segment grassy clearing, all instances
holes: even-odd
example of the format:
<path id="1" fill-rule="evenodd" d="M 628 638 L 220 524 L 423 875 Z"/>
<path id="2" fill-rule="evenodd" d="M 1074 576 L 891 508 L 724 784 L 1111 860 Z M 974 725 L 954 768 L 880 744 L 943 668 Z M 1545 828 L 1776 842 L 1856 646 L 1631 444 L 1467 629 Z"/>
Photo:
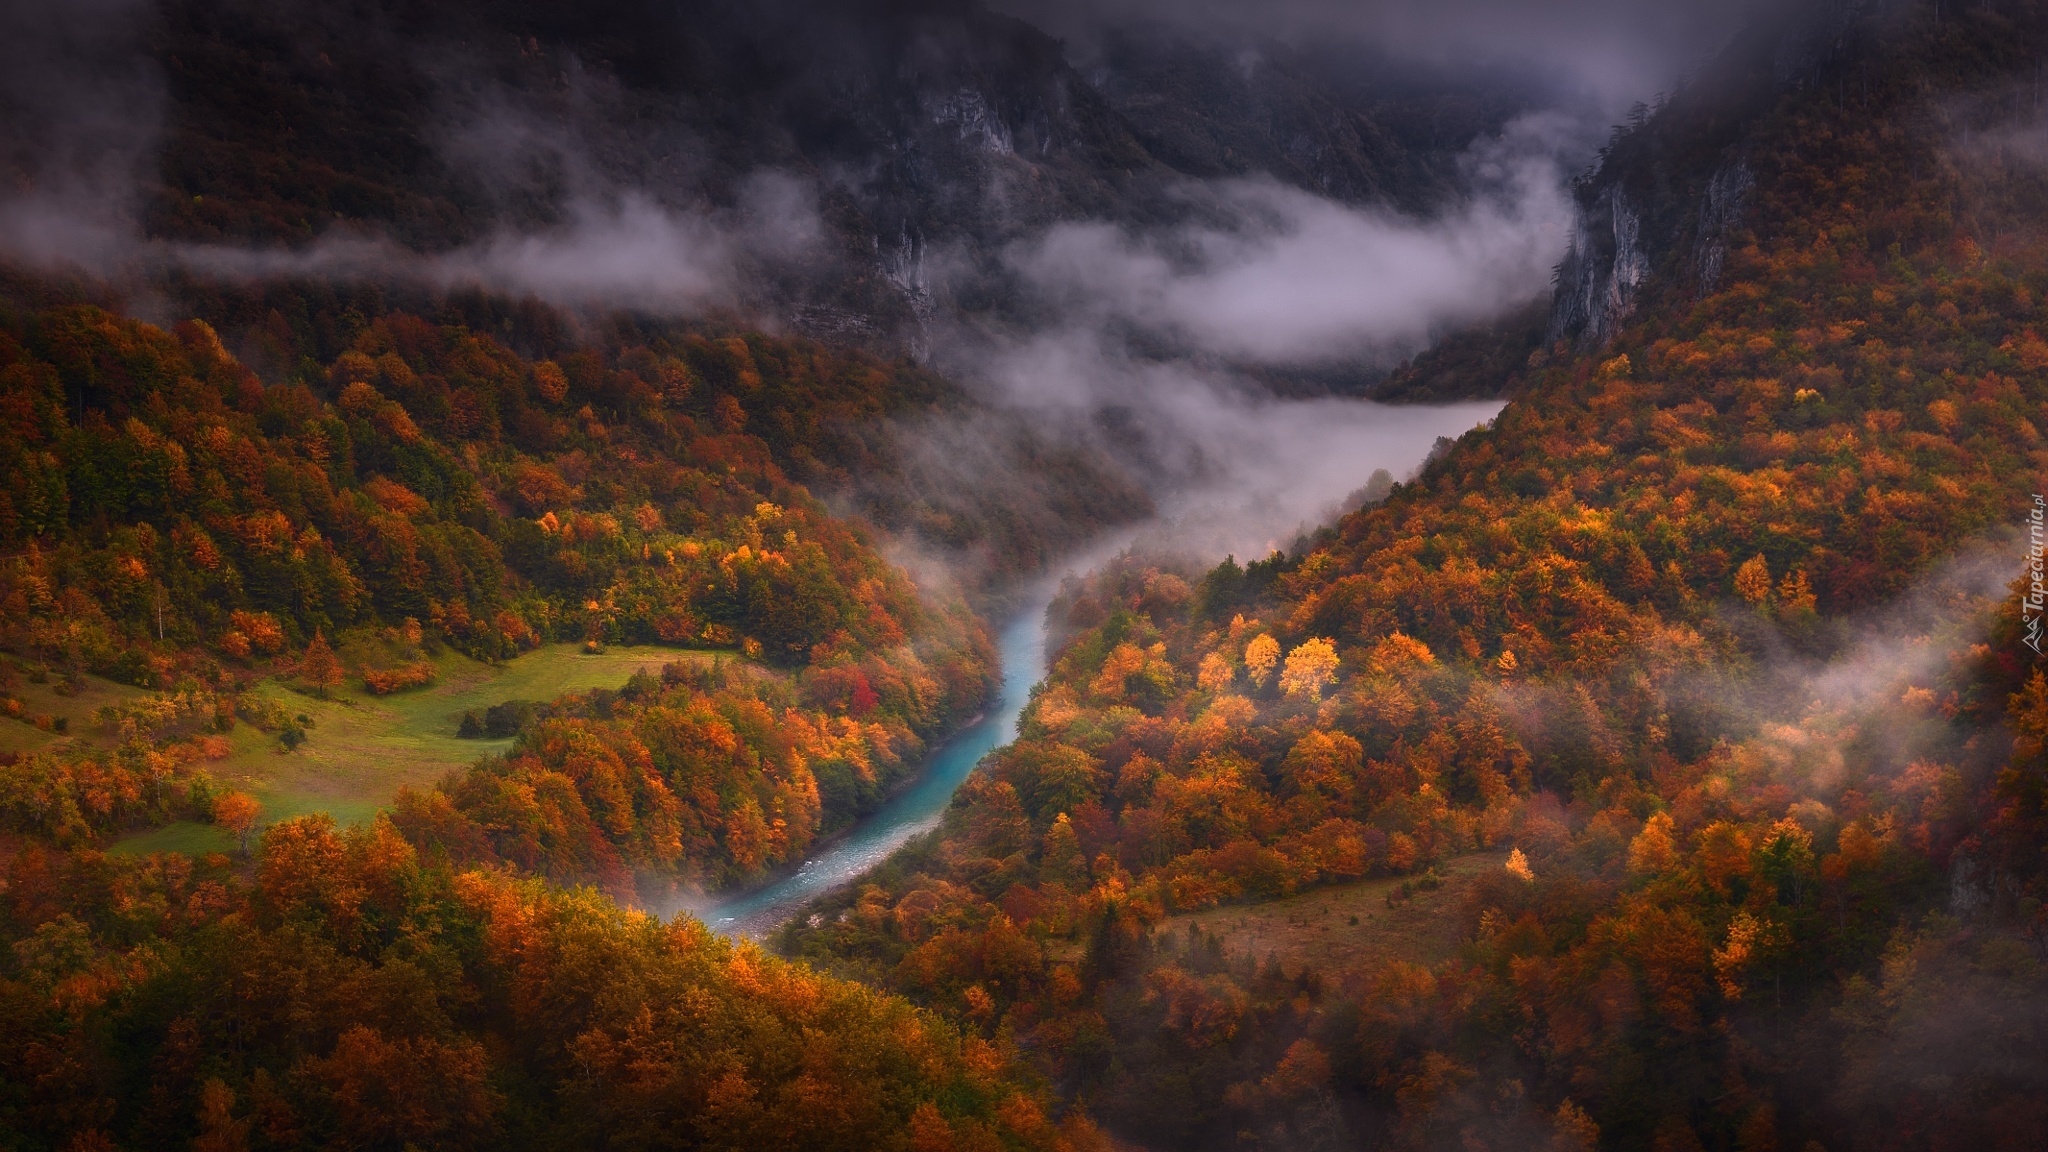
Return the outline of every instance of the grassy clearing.
<path id="1" fill-rule="evenodd" d="M 1504 867 L 1506 852 L 1488 852 L 1461 856 L 1436 866 L 1442 884 L 1433 890 L 1414 889 L 1412 898 L 1389 905 L 1387 896 L 1399 890 L 1402 879 L 1381 879 L 1330 887 L 1259 905 L 1225 907 L 1170 917 L 1156 927 L 1155 933 L 1186 932 L 1189 924 L 1198 925 L 1205 935 L 1220 935 L 1227 954 L 1248 954 L 1262 961 L 1270 954 L 1277 956 L 1287 972 L 1298 972 L 1306 965 L 1332 976 L 1375 968 L 1395 960 L 1431 966 L 1454 955 L 1461 941 L 1454 913 L 1477 876 Z"/>
<path id="2" fill-rule="evenodd" d="M 262 804 L 262 824 L 324 810 L 344 825 L 366 822 L 404 786 L 423 787 L 487 754 L 508 751 L 513 741 L 462 739 L 456 735 L 461 714 L 511 700 L 547 701 L 568 693 L 621 686 L 639 669 L 655 670 L 677 660 L 712 660 L 715 654 L 647 646 L 611 648 L 600 654 L 585 654 L 577 644 L 547 646 L 501 665 L 483 664 L 451 652 L 438 657 L 439 677 L 431 686 L 380 698 L 361 691 L 359 680 L 324 701 L 270 681 L 256 690 L 313 721 L 305 744 L 294 752 L 282 752 L 275 736 L 237 725 L 232 756 L 209 767 L 222 786 L 250 792 Z M 118 852 L 224 850 L 229 842 L 208 824 L 179 823 L 124 838 L 113 847 Z"/>
<path id="3" fill-rule="evenodd" d="M 66 741 L 82 739 L 98 743 L 92 713 L 104 706 L 124 703 L 148 695 L 146 691 L 93 676 L 86 676 L 79 693 L 67 696 L 56 693 L 56 680 L 42 684 L 30 683 L 24 678 L 13 693 L 23 702 L 25 717 L 43 714 L 68 720 L 69 736 L 41 730 L 27 720 L 0 716 L 0 752 L 26 753 L 46 750 Z"/>
<path id="4" fill-rule="evenodd" d="M 194 857 L 216 852 L 227 853 L 236 847 L 232 838 L 213 825 L 180 820 L 169 825 L 128 836 L 112 845 L 109 852 L 121 855 L 144 856 L 161 852 L 180 853 Z"/>

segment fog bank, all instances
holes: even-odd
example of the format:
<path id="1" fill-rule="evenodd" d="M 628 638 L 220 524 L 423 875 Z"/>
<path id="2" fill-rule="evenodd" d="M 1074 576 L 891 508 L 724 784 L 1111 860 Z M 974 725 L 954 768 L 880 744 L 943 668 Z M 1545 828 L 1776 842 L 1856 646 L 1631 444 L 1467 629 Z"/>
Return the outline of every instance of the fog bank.
<path id="1" fill-rule="evenodd" d="M 1517 118 L 1498 138 L 1475 141 L 1461 163 L 1472 192 L 1431 219 L 1417 219 L 1380 207 L 1354 207 L 1269 180 L 1229 180 L 1183 187 L 1196 221 L 1140 233 L 1097 221 L 1062 224 L 1011 250 L 1010 261 L 1032 293 L 1068 327 L 1086 327 L 1099 338 L 1117 323 L 1182 347 L 1242 362 L 1289 366 L 1362 358 L 1389 364 L 1424 348 L 1445 330 L 1489 319 L 1546 291 L 1573 219 L 1565 165 L 1586 146 L 1586 126 L 1555 112 Z"/>

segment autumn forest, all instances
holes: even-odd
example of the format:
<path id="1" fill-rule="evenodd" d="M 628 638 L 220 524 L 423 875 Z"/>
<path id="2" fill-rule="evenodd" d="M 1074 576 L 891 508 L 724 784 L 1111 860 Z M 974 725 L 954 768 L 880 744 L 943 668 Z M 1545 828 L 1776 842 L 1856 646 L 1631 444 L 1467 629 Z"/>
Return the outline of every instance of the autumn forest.
<path id="1" fill-rule="evenodd" d="M 1691 32 L 1683 54 L 1595 4 L 1536 4 L 1532 20 L 1634 44 L 1621 69 L 1586 36 L 1537 37 L 1489 5 L 1454 3 L 1424 40 L 1379 6 L 1303 5 L 1298 27 L 1138 3 L 1116 18 L 1049 4 L 622 1 L 580 12 L 518 0 L 265 6 L 234 0 L 23 1 L 0 21 L 0 816 L 0 1150 L 333 1149 L 1467 1150 L 1821 1152 L 2036 1148 L 2048 1106 L 2048 692 L 2041 526 L 2048 484 L 2048 7 L 2030 0 L 1650 8 Z M 950 796 L 918 785 L 993 724 Z"/>

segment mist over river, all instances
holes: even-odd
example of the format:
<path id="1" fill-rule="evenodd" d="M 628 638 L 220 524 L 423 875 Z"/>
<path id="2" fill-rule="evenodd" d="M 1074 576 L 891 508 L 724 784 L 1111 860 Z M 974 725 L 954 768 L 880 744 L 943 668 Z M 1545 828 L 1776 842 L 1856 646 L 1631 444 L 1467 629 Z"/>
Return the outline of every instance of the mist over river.
<path id="1" fill-rule="evenodd" d="M 720 932 L 757 939 L 772 933 L 813 899 L 855 881 L 909 841 L 937 826 L 956 791 L 986 754 L 1013 740 L 1021 713 L 1047 666 L 1047 611 L 1063 578 L 1086 573 L 1130 548 L 1219 562 L 1227 554 L 1256 559 L 1290 544 L 1298 532 L 1328 521 L 1379 469 L 1407 478 L 1421 466 L 1440 436 L 1454 438 L 1498 415 L 1499 402 L 1393 407 L 1358 401 L 1323 399 L 1208 410 L 1204 437 L 1233 447 L 1201 480 L 1162 498 L 1160 518 L 1111 534 L 1035 583 L 1000 630 L 1001 689 L 982 718 L 937 748 L 920 775 L 876 812 L 820 847 L 796 869 L 768 885 L 706 905 L 686 909 Z"/>

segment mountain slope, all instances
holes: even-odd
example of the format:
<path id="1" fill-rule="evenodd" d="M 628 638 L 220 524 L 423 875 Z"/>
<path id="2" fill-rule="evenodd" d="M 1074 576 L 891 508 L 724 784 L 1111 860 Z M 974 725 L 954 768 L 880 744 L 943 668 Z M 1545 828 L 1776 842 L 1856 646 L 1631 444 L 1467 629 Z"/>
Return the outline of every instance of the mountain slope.
<path id="1" fill-rule="evenodd" d="M 0 930 L 12 944 L 0 982 L 0 1134 L 18 1148 L 554 1148 L 607 1142 L 654 1148 L 910 1149 L 961 1143 L 1079 1152 L 1105 1147 L 1084 1120 L 1049 1121 L 1041 1098 L 1009 1076 L 1004 1053 L 890 997 L 765 957 L 687 922 L 668 927 L 587 892 L 563 892 L 481 871 L 453 875 L 424 865 L 386 823 L 341 834 L 322 816 L 271 828 L 253 877 L 221 857 L 130 862 L 30 850 L 12 859 L 0 908 Z"/>
<path id="2" fill-rule="evenodd" d="M 2048 473 L 2039 423 L 2048 413 L 2039 205 L 2048 182 L 2015 130 L 2048 29 L 2032 5 L 1868 13 L 1814 69 L 1775 79 L 1731 131 L 1719 90 L 1684 93 L 1617 139 L 1590 189 L 1669 183 L 1681 223 L 1647 255 L 1633 310 L 1527 357 L 1478 350 L 1466 359 L 1512 399 L 1492 428 L 1467 435 L 1381 504 L 1353 514 L 1298 555 L 1186 574 L 1129 561 L 1069 599 L 1070 642 L 1009 748 L 971 780 L 940 833 L 788 933 L 785 946 L 1022 1041 L 1052 1078 L 1122 1135 L 1185 1147 L 1351 1140 L 1413 1147 L 2021 1147 L 2038 1123 L 2041 974 L 2043 673 L 2023 631 L 2016 548 L 1996 530 L 2023 517 Z M 1431 885 L 1430 863 L 1478 848 L 1515 852 L 1455 912 L 1459 957 L 1430 969 L 1397 963 L 1342 982 L 1146 930 L 1163 915 L 1383 874 Z M 1700 219 L 1720 221 L 1719 277 L 1688 276 Z M 1752 175 L 1739 218 L 1717 211 L 1716 176 L 1738 159 Z"/>
<path id="3" fill-rule="evenodd" d="M 799 459 L 892 390 L 919 387 L 865 357 L 755 337 L 637 343 L 612 356 L 583 348 L 556 360 L 525 360 L 488 336 L 395 313 L 366 326 L 313 390 L 298 382 L 266 387 L 198 321 L 168 332 L 77 305 L 12 313 L 0 325 L 9 419 L 0 443 L 9 478 L 0 489 L 0 634 L 16 665 L 72 683 L 88 671 L 159 691 L 174 708 L 117 749 L 80 745 L 11 764 L 1 808 L 10 827 L 70 843 L 205 811 L 212 791 L 203 765 L 182 753 L 196 736 L 256 715 L 239 696 L 262 675 L 294 671 L 310 690 L 326 691 L 344 670 L 380 694 L 416 686 L 441 646 L 500 660 L 547 641 L 656 644 L 731 651 L 788 675 L 699 677 L 662 695 L 703 745 L 622 781 L 560 760 L 526 786 L 567 793 L 494 811 L 555 848 L 525 862 L 533 871 L 597 880 L 630 897 L 635 869 L 706 887 L 742 881 L 803 854 L 814 839 L 870 810 L 934 740 L 980 708 L 994 661 L 985 630 L 964 604 L 917 591 L 862 527 L 839 520 L 776 466 L 766 435 Z M 339 647 L 344 666 L 312 653 Z M 660 831 L 630 836 L 641 819 Z"/>

